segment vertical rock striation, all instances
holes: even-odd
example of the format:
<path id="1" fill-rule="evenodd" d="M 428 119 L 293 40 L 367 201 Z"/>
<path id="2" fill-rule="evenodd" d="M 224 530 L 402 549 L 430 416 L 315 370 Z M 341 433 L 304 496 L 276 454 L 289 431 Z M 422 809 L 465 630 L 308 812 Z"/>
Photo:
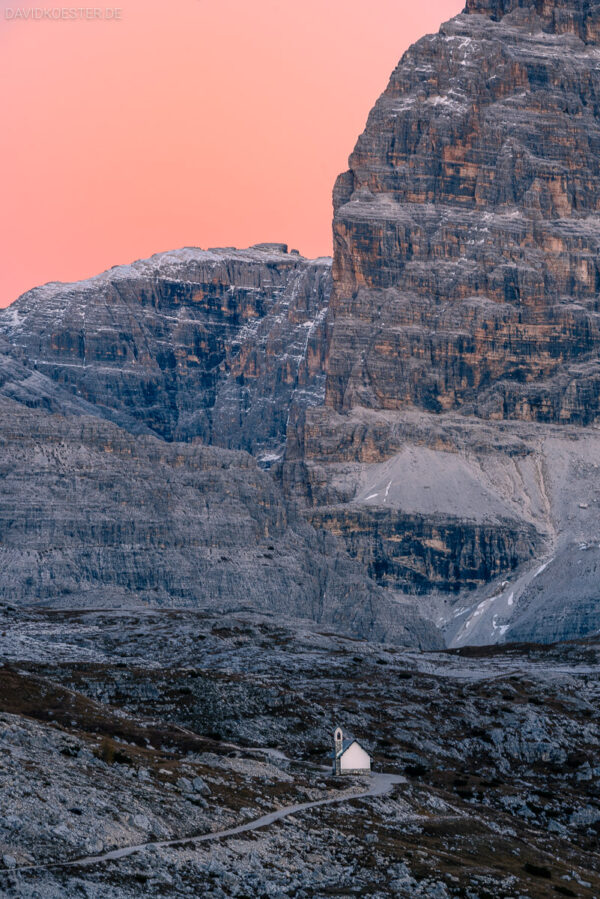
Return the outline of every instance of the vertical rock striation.
<path id="1" fill-rule="evenodd" d="M 289 491 L 302 495 L 309 504 L 311 520 L 337 534 L 380 582 L 429 597 L 461 593 L 456 622 L 449 625 L 450 638 L 462 643 L 518 638 L 549 640 L 593 632 L 598 620 L 592 585 L 595 556 L 581 552 L 600 538 L 593 458 L 600 444 L 592 429 L 600 417 L 600 3 L 583 0 L 468 0 L 464 12 L 410 48 L 396 67 L 334 189 L 333 291 L 330 303 L 325 407 L 296 410 L 290 430 L 283 476 Z M 570 571 L 570 588 L 557 570 Z"/>
<path id="2" fill-rule="evenodd" d="M 409 49 L 391 76 L 389 85 L 374 107 L 345 171 L 335 185 L 333 328 L 327 375 L 327 404 L 341 411 L 357 406 L 387 409 L 417 407 L 434 413 L 455 409 L 485 417 L 589 424 L 599 415 L 600 390 L 598 293 L 600 289 L 600 70 L 598 66 L 599 4 L 584 2 L 510 2 L 470 0 L 464 13 Z"/>

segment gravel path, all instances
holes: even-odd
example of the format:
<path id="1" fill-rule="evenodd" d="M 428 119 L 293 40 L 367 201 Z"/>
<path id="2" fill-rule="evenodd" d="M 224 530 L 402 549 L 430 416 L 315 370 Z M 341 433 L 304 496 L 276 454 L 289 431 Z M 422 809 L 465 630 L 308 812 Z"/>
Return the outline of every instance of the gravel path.
<path id="1" fill-rule="evenodd" d="M 12 869 L 12 873 L 23 871 L 50 869 L 60 867 L 75 867 L 90 866 L 108 861 L 121 859 L 146 849 L 179 846 L 192 843 L 202 843 L 224 838 L 267 827 L 279 820 L 303 811 L 325 805 L 338 804 L 352 800 L 381 796 L 391 791 L 394 785 L 406 782 L 403 776 L 375 772 L 372 776 L 372 783 L 368 790 L 358 793 L 287 806 L 235 827 L 220 831 L 211 832 L 200 835 L 163 841 L 151 841 L 121 848 L 97 855 L 83 857 L 70 861 L 56 862 L 40 865 L 22 866 Z"/>

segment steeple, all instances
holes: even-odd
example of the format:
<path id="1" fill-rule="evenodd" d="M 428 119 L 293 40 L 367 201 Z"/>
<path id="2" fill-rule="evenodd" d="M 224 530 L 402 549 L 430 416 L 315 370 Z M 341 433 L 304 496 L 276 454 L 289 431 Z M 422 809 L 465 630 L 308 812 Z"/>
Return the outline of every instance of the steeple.
<path id="1" fill-rule="evenodd" d="M 337 727 L 334 733 L 335 754 L 336 756 L 342 750 L 343 746 L 343 733 L 341 728 Z"/>

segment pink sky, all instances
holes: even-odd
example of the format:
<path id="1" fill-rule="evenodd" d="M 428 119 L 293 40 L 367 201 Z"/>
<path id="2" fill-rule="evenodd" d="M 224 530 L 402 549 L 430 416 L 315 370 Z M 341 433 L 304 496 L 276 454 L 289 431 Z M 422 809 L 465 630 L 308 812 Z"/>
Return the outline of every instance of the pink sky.
<path id="1" fill-rule="evenodd" d="M 25 21 L 14 18 L 14 10 L 30 8 L 10 0 L 0 0 L 0 161 L 2 168 L 0 306 L 6 305 L 27 289 L 49 280 L 70 280 L 90 276 L 108 267 L 179 246 L 244 246 L 261 241 L 283 241 L 310 257 L 331 253 L 331 191 L 336 175 L 342 171 L 368 113 L 399 58 L 409 44 L 461 10 L 465 0 L 369 0 L 302 0 L 182 0 L 170 6 L 157 0 L 121 0 L 121 21 Z M 53 3 L 35 2 L 33 8 L 55 8 Z"/>

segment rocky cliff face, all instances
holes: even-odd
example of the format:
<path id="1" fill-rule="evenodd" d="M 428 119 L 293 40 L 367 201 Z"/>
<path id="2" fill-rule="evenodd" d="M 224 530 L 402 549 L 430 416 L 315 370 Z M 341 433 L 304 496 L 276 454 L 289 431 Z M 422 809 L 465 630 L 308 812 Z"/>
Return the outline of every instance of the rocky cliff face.
<path id="1" fill-rule="evenodd" d="M 198 445 L 202 443 L 249 448 L 268 466 L 281 454 L 290 409 L 323 401 L 324 318 L 330 289 L 330 259 L 308 262 L 282 245 L 266 245 L 246 251 L 179 251 L 116 269 L 79 284 L 46 286 L 29 292 L 0 316 L 0 401 L 3 425 L 0 437 L 1 490 L 0 551 L 3 561 L 0 596 L 11 602 L 69 607 L 149 605 L 227 609 L 246 607 L 311 619 L 354 635 L 430 647 L 442 645 L 439 633 L 408 603 L 400 607 L 395 594 L 379 587 L 331 534 L 315 531 L 286 499 L 271 476 L 260 471 L 249 455 Z"/>
<path id="2" fill-rule="evenodd" d="M 393 595 L 378 587 L 332 536 L 312 529 L 286 500 L 269 473 L 261 471 L 249 454 L 196 445 L 167 443 L 155 437 L 135 436 L 97 417 L 51 415 L 0 397 L 3 427 L 0 436 L 0 599 L 25 606 L 33 604 L 64 608 L 95 608 L 144 606 L 209 608 L 224 611 L 247 608 L 306 618 L 347 633 L 431 647 L 441 644 L 434 627 L 408 606 L 400 616 Z"/>
<path id="3" fill-rule="evenodd" d="M 333 331 L 327 377 L 327 404 L 339 410 L 360 406 L 388 409 L 414 407 L 436 412 L 458 409 L 487 418 L 589 423 L 598 417 L 600 391 L 598 293 L 600 287 L 598 210 L 600 205 L 599 70 L 597 65 L 598 7 L 590 3 L 474 2 L 462 14 L 413 46 L 400 62 L 378 102 L 335 189 Z"/>
<path id="4" fill-rule="evenodd" d="M 590 547 L 600 536 L 592 455 L 600 449 L 593 427 L 599 416 L 600 164 L 600 71 L 597 64 L 600 4 L 522 0 L 471 0 L 463 13 L 409 49 L 394 71 L 334 189 L 334 254 L 325 408 L 300 410 L 291 418 L 284 476 L 287 489 L 303 496 L 311 508 L 310 519 L 335 532 L 380 582 L 427 596 L 461 593 L 460 603 L 440 614 L 449 621 L 449 638 L 457 643 L 516 638 L 549 640 L 589 633 L 600 625 L 591 586 L 592 556 L 583 565 L 579 546 Z"/>
<path id="5" fill-rule="evenodd" d="M 591 0 L 533 0 L 467 0 L 465 13 L 489 15 L 494 21 L 498 21 L 507 14 L 522 10 L 529 14 L 534 11 L 544 30 L 556 34 L 574 34 L 586 43 L 596 43 L 600 36 L 600 10 L 597 3 Z"/>
<path id="6" fill-rule="evenodd" d="M 330 291 L 330 259 L 307 261 L 282 245 L 268 244 L 245 251 L 187 249 L 159 255 L 132 265 L 117 267 L 90 280 L 74 284 L 52 284 L 30 291 L 0 315 L 0 332 L 9 340 L 13 350 L 27 365 L 134 433 L 153 432 L 166 439 L 188 441 L 196 437 L 207 443 L 271 455 L 281 452 L 290 404 L 321 403 L 324 389 L 322 327 Z"/>
<path id="7" fill-rule="evenodd" d="M 28 481 L 18 540 L 22 553 L 42 553 L 30 595 L 24 557 L 12 555 L 10 588 L 21 599 L 76 601 L 62 562 L 76 545 L 70 570 L 92 571 L 89 597 L 127 601 L 133 597 L 176 603 L 237 600 L 247 589 L 253 608 L 287 609 L 361 633 L 405 639 L 405 627 L 422 646 L 437 640 L 415 611 L 416 601 L 456 645 L 514 639 L 550 641 L 589 634 L 600 626 L 595 589 L 595 549 L 600 541 L 600 496 L 597 489 L 600 415 L 600 70 L 598 66 L 600 5 L 578 0 L 470 0 L 464 12 L 407 51 L 394 72 L 334 189 L 334 260 L 308 261 L 278 243 L 241 250 L 182 250 L 160 255 L 74 285 L 53 284 L 30 292 L 0 314 L 0 386 L 13 435 L 23 426 L 31 470 L 54 426 L 47 413 L 109 419 L 139 462 L 133 473 L 118 453 L 104 475 L 106 456 L 96 457 L 100 431 L 84 443 L 101 479 L 77 498 L 85 522 L 68 522 L 69 492 L 54 506 L 49 468 L 39 470 L 43 516 L 35 504 L 35 476 Z M 153 438 L 173 445 L 167 472 L 197 443 L 250 452 L 277 478 L 268 490 L 250 461 L 231 463 L 235 475 L 211 474 L 215 489 L 194 487 L 182 506 L 156 488 L 144 441 Z M 139 523 L 147 553 L 112 554 L 115 547 L 137 541 L 138 504 L 159 508 L 167 527 Z M 97 539 L 92 523 L 100 507 L 113 523 L 103 551 L 88 565 L 83 547 Z M 182 534 L 176 520 L 199 496 L 205 509 Z M 248 521 L 252 544 L 262 532 L 274 547 L 256 558 L 244 540 Z M 132 477 L 137 487 L 107 493 L 102 507 L 100 484 Z M 282 564 L 269 516 L 275 508 L 279 539 L 295 548 Z M 63 478 L 80 455 L 69 439 Z M 202 591 L 196 587 L 191 560 L 202 559 Z M 23 406 L 47 417 L 26 425 Z M 42 577 L 52 546 L 59 547 L 46 580 Z M 6 473 L 19 458 L 7 444 Z M 176 546 L 195 546 L 181 563 Z M 145 564 L 154 568 L 148 585 L 140 574 Z"/>

